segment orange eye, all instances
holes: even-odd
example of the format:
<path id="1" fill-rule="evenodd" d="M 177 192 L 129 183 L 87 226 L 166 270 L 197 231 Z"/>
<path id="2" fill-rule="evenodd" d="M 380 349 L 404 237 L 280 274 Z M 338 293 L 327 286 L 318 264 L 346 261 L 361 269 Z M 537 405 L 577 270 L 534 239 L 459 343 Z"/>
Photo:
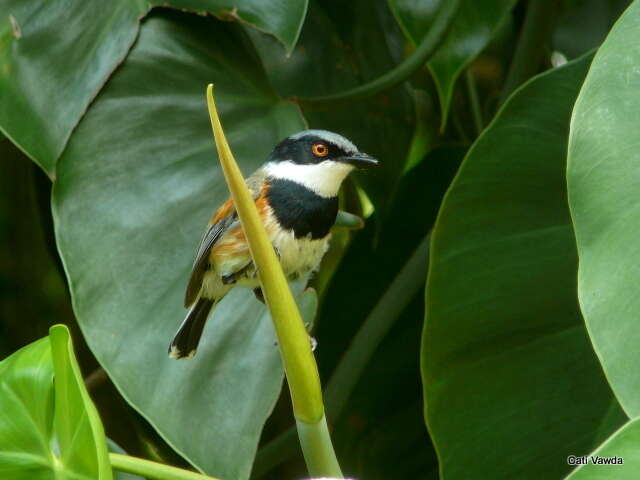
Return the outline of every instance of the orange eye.
<path id="1" fill-rule="evenodd" d="M 312 147 L 312 152 L 315 156 L 320 157 L 324 157 L 328 155 L 329 151 L 328 147 L 325 144 L 321 143 L 314 143 Z"/>

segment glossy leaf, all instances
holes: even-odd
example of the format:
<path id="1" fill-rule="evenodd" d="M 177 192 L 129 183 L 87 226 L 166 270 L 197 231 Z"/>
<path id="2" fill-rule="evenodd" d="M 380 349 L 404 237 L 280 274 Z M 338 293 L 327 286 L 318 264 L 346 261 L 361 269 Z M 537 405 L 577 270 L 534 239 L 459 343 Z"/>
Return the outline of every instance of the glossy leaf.
<path id="1" fill-rule="evenodd" d="M 138 35 L 139 22 L 152 6 L 169 6 L 222 16 L 228 20 L 236 20 L 272 34 L 290 51 L 296 43 L 307 10 L 307 0 L 274 0 L 267 2 L 256 0 L 172 0 L 168 1 L 120 0 L 105 1 L 95 0 L 73 0 L 69 2 L 55 2 L 43 0 L 0 0 L 1 17 L 0 22 L 0 129 L 53 178 L 57 160 L 75 127 L 90 103 L 125 56 Z"/>
<path id="2" fill-rule="evenodd" d="M 116 0 L 107 2 L 80 0 L 68 2 L 53 2 L 45 0 L 1 0 L 0 5 L 2 16 L 0 23 L 0 129 L 31 158 L 50 175 L 54 176 L 55 164 L 75 126 L 90 102 L 127 52 L 137 35 L 138 19 L 146 10 L 146 2 L 142 0 Z M 64 36 L 60 31 L 60 25 L 64 25 Z M 80 43 L 84 48 L 77 48 Z"/>
<path id="3" fill-rule="evenodd" d="M 304 22 L 308 6 L 308 0 L 174 0 L 154 0 L 154 4 L 161 6 L 166 5 L 201 13 L 212 13 L 226 20 L 238 20 L 243 23 L 274 36 L 285 48 L 287 53 L 290 53 L 296 44 Z"/>
<path id="4" fill-rule="evenodd" d="M 640 301 L 635 288 L 638 273 L 640 204 L 637 193 L 637 186 L 640 176 L 637 166 L 640 159 L 637 137 L 640 103 L 637 93 L 640 82 L 640 52 L 632 46 L 640 33 L 640 2 L 635 1 L 618 21 L 597 54 L 576 103 L 571 125 L 568 174 L 570 204 L 575 228 L 580 262 L 578 286 L 580 303 L 593 344 L 606 374 L 618 399 L 628 415 L 634 417 L 640 414 L 640 379 L 636 344 L 640 339 L 637 319 L 640 312 Z"/>
<path id="5" fill-rule="evenodd" d="M 112 476 L 102 424 L 86 390 L 75 359 L 68 330 L 62 324 L 51 328 L 50 336 L 26 346 L 0 363 L 0 389 L 1 393 L 0 424 L 0 477 L 15 480 L 66 480 L 110 480 Z"/>
<path id="6" fill-rule="evenodd" d="M 440 99 L 442 114 L 442 128 L 446 124 L 456 80 L 465 67 L 478 55 L 491 40 L 498 27 L 505 21 L 516 2 L 512 0 L 492 0 L 479 2 L 474 0 L 462 0 L 455 20 L 443 43 L 428 65 L 432 73 Z M 414 45 L 418 44 L 427 33 L 442 3 L 442 0 L 388 0 L 389 5 L 406 36 Z"/>
<path id="7" fill-rule="evenodd" d="M 61 159 L 53 196 L 57 238 L 70 282 L 76 315 L 91 349 L 125 398 L 144 416 L 173 447 L 197 467 L 216 477 L 242 479 L 248 476 L 262 426 L 281 389 L 282 371 L 272 326 L 264 307 L 249 290 L 237 288 L 223 300 L 209 321 L 195 359 L 175 361 L 167 357 L 167 345 L 185 314 L 181 303 L 196 247 L 210 215 L 229 195 L 217 161 L 203 91 L 207 83 L 216 82 L 218 108 L 225 121 L 225 132 L 246 176 L 265 160 L 276 141 L 305 126 L 296 107 L 275 97 L 237 25 L 171 11 L 158 11 L 143 24 L 140 37 L 127 59 L 84 117 Z"/>
<path id="8" fill-rule="evenodd" d="M 284 97 L 311 97 L 340 92 L 382 75 L 397 65 L 401 53 L 398 48 L 402 33 L 391 28 L 393 20 L 385 5 L 360 0 L 353 2 L 311 2 L 309 13 L 297 47 L 288 58 L 270 37 L 254 32 L 249 33 L 260 54 L 267 73 L 275 89 Z M 404 168 L 413 130 L 414 111 L 411 98 L 405 88 L 400 86 L 374 98 L 321 110 L 302 110 L 311 128 L 320 128 L 339 132 L 354 142 L 360 149 L 379 159 L 380 163 L 371 174 L 355 174 L 363 184 L 376 207 L 388 207 Z"/>
<path id="9" fill-rule="evenodd" d="M 91 400 L 85 387 L 83 378 L 73 352 L 70 334 L 66 326 L 56 325 L 51 328 L 49 337 L 55 377 L 55 406 L 54 427 L 56 435 L 55 439 L 60 451 L 59 462 L 67 466 L 75 475 L 89 479 L 110 480 L 112 476 L 104 430 L 96 409 Z"/>
<path id="10" fill-rule="evenodd" d="M 426 420 L 439 456 L 441 479 L 466 479 L 471 471 L 477 478 L 558 478 L 570 469 L 565 460 L 568 454 L 587 454 L 599 437 L 610 433 L 600 427 L 614 399 L 588 340 L 575 296 L 577 259 L 567 202 L 565 181 L 566 147 L 571 109 L 589 65 L 589 56 L 536 77 L 518 89 L 471 148 L 446 196 L 434 229 L 426 294 L 426 321 L 423 334 L 422 359 Z M 614 425 L 625 418 L 614 403 Z"/>
<path id="11" fill-rule="evenodd" d="M 44 338 L 21 349 L 0 363 L 0 476 L 4 478 L 11 477 L 17 480 L 36 480 L 53 478 L 54 459 L 50 447 L 53 434 L 54 401 L 53 382 L 53 368 L 49 338 Z M 33 399 L 40 399 L 36 403 Z"/>
<path id="12" fill-rule="evenodd" d="M 580 461 L 586 461 L 586 464 L 582 464 L 565 479 L 568 480 L 635 480 L 640 470 L 640 418 L 629 421 L 604 442 L 593 452 L 589 455 L 585 455 Z M 617 463 L 602 464 L 597 462 L 618 462 L 622 460 L 623 464 Z"/>

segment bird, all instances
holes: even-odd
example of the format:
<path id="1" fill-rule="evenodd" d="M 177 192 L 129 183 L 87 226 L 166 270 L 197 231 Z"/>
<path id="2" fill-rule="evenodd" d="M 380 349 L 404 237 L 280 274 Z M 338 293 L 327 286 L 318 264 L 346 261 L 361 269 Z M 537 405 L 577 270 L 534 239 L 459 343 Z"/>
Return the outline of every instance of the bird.
<path id="1" fill-rule="evenodd" d="M 289 280 L 299 279 L 316 271 L 329 246 L 330 232 L 338 213 L 338 192 L 343 181 L 354 169 L 378 165 L 378 160 L 360 150 L 344 136 L 325 130 L 304 130 L 288 137 L 277 144 L 263 165 L 245 180 L 283 270 Z M 216 306 L 232 288 L 239 286 L 252 288 L 257 299 L 264 303 L 264 299 L 245 235 L 231 197 L 219 207 L 209 222 L 201 241 L 193 263 L 184 298 L 184 306 L 189 310 L 168 347 L 169 356 L 175 359 L 192 358 L 195 354 L 207 320 Z"/>

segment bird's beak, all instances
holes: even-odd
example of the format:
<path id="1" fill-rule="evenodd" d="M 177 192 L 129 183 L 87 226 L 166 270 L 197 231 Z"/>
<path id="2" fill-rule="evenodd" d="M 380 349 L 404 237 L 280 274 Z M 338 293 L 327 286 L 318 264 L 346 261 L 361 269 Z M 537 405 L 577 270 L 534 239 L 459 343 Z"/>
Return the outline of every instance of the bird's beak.
<path id="1" fill-rule="evenodd" d="M 342 158 L 342 162 L 353 165 L 356 167 L 367 167 L 376 165 L 379 163 L 378 160 L 372 157 L 367 154 L 362 152 L 359 152 Z"/>

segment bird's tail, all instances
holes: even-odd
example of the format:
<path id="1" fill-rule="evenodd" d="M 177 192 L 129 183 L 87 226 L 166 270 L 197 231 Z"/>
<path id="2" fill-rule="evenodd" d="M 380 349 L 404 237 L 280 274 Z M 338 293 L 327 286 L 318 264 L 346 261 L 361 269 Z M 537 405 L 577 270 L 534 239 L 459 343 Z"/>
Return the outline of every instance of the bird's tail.
<path id="1" fill-rule="evenodd" d="M 170 344 L 168 351 L 170 358 L 178 359 L 187 358 L 192 358 L 195 354 L 205 325 L 210 312 L 218 301 L 200 297 L 194 305 L 190 309 Z"/>

